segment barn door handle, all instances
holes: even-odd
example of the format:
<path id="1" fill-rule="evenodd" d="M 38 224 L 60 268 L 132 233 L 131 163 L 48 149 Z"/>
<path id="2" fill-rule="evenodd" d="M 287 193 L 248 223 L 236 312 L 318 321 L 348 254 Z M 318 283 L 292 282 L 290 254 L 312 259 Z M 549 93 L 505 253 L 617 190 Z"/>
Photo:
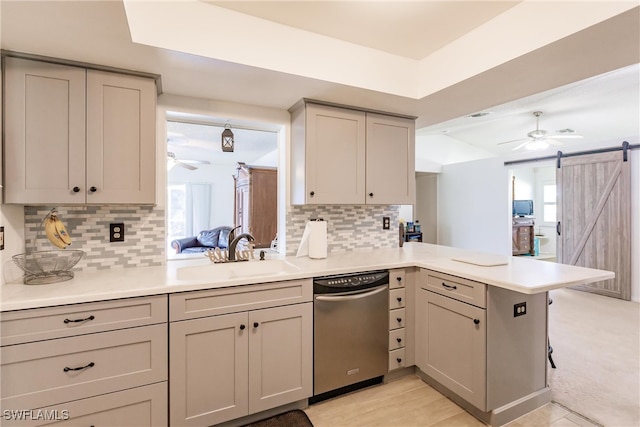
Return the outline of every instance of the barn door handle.
<path id="1" fill-rule="evenodd" d="M 561 225 L 560 221 L 558 221 L 556 227 L 556 231 L 558 236 L 562 235 L 561 234 Z"/>

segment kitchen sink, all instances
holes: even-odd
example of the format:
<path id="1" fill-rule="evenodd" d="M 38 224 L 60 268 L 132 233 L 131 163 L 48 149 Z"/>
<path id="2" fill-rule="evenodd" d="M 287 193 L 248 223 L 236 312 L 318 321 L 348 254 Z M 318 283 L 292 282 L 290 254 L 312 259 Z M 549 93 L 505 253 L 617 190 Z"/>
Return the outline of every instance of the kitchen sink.
<path id="1" fill-rule="evenodd" d="M 178 268 L 177 273 L 177 280 L 197 280 L 209 278 L 221 279 L 228 278 L 236 278 L 258 276 L 269 276 L 294 273 L 299 272 L 300 268 L 285 261 L 279 260 L 266 260 L 264 261 L 246 261 L 222 263 L 199 266 Z"/>

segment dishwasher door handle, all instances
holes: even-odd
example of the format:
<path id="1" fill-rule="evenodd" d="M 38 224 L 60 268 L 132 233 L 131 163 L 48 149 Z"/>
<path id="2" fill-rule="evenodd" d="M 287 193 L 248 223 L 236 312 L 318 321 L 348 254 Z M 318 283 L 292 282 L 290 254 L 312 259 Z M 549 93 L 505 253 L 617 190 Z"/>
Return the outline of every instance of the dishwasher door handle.
<path id="1" fill-rule="evenodd" d="M 354 300 L 364 298 L 378 294 L 385 291 L 387 288 L 387 283 L 370 291 L 362 293 L 357 293 L 346 295 L 327 296 L 325 295 L 316 296 L 315 299 L 319 301 L 326 301 L 333 302 Z"/>

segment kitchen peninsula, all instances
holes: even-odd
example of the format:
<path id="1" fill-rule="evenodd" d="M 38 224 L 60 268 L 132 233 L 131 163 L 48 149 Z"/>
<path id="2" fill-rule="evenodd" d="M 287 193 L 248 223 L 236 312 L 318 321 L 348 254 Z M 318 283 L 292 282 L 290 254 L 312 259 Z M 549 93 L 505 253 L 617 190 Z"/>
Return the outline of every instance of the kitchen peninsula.
<path id="1" fill-rule="evenodd" d="M 204 425 L 234 420 L 245 423 L 291 406 L 304 407 L 311 394 L 311 277 L 391 269 L 399 281 L 404 278 L 406 320 L 405 357 L 401 366 L 389 372 L 388 379 L 414 372 L 489 425 L 501 425 L 548 402 L 551 397 L 546 382 L 547 291 L 615 277 L 611 272 L 533 260 L 522 257 L 499 256 L 430 244 L 408 243 L 401 248 L 366 250 L 336 254 L 320 260 L 288 257 L 213 266 L 207 259 L 168 262 L 166 266 L 88 273 L 78 272 L 71 281 L 42 286 L 7 284 L 0 287 L 3 407 L 14 409 L 49 408 L 67 409 L 77 419 L 111 408 L 120 408 L 135 403 L 149 408 L 138 412 L 153 415 L 137 422 L 150 425 Z M 465 319 L 469 310 L 469 324 L 480 355 L 478 369 L 468 370 L 469 378 L 450 376 L 430 344 L 446 326 L 447 319 L 441 316 L 443 307 L 460 315 L 455 322 Z M 271 318 L 295 333 L 276 345 L 261 347 L 261 360 L 274 360 L 269 353 L 280 347 L 297 349 L 295 358 L 288 353 L 288 366 L 301 366 L 294 375 L 274 368 L 274 376 L 253 369 L 261 364 L 254 360 L 255 335 L 276 337 L 276 329 L 269 330 Z M 227 373 L 222 365 L 209 373 L 199 369 L 209 366 L 203 358 L 188 359 L 186 340 L 207 335 L 220 340 L 210 348 L 229 350 L 237 365 L 248 366 L 248 371 Z M 187 381 L 200 381 L 207 388 L 213 374 L 224 384 L 229 381 L 232 396 L 222 396 L 224 387 L 204 391 L 223 401 L 224 410 L 211 419 L 202 414 L 214 413 L 199 396 L 203 390 L 191 390 Z M 68 345 L 47 346 L 61 340 L 77 346 L 75 353 L 86 352 L 91 357 L 68 365 L 40 378 L 29 378 L 26 373 L 51 368 L 46 360 L 66 357 Z M 535 347 L 522 358 L 510 346 L 513 335 L 530 334 L 516 339 L 532 342 Z M 94 349 L 108 344 L 111 339 L 115 343 L 107 351 L 123 348 L 125 364 Z M 518 372 L 517 385 L 499 381 L 502 372 Z M 257 395 L 268 388 L 285 388 L 288 392 Z M 467 354 L 444 355 L 446 360 L 464 360 Z M 99 378 L 101 364 L 114 365 Z M 230 329 L 228 339 L 215 332 Z M 237 341 L 247 326 L 246 341 Z M 191 369 L 174 376 L 175 372 L 187 366 Z M 79 381 L 85 373 L 91 381 Z M 458 346 L 462 353 L 469 347 Z M 65 390 L 64 401 L 59 390 Z"/>

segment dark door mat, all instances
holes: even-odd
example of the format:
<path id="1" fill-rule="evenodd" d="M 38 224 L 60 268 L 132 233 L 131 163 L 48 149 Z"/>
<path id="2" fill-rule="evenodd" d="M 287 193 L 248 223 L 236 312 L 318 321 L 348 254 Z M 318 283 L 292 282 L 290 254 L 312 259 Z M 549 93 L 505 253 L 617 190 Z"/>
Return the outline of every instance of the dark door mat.
<path id="1" fill-rule="evenodd" d="M 248 424 L 243 427 L 313 427 L 313 425 L 304 411 L 300 410 L 292 410 L 254 423 Z"/>

